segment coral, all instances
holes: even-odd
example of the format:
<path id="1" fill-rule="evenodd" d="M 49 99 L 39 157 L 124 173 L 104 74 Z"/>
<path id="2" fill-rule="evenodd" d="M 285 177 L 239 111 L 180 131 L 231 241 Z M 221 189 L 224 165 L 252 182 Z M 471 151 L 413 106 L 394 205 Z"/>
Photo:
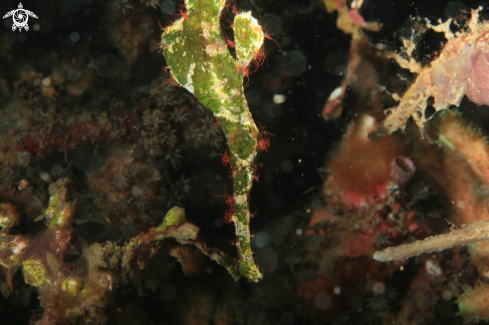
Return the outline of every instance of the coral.
<path id="1" fill-rule="evenodd" d="M 439 32 L 443 32 L 448 41 L 438 57 L 434 59 L 428 67 L 422 67 L 411 57 L 415 47 L 414 35 L 411 40 L 404 42 L 409 62 L 398 55 L 390 54 L 401 66 L 408 67 L 419 75 L 400 100 L 400 105 L 388 112 L 384 125 L 389 133 L 405 126 L 410 115 L 421 130 L 423 135 L 434 139 L 440 148 L 436 148 L 429 141 L 417 140 L 415 153 L 421 153 L 421 158 L 416 159 L 419 168 L 429 173 L 431 179 L 435 181 L 451 203 L 451 221 L 455 224 L 448 233 L 430 237 L 420 241 L 391 248 L 375 253 L 374 258 L 381 260 L 400 260 L 424 253 L 443 250 L 457 245 L 467 245 L 470 255 L 478 269 L 482 279 L 487 279 L 487 259 L 489 246 L 487 242 L 487 186 L 489 175 L 487 166 L 488 152 L 487 141 L 478 129 L 466 121 L 458 111 L 445 110 L 434 115 L 433 119 L 428 122 L 425 113 L 428 97 L 432 96 L 434 100 L 433 108 L 440 111 L 451 105 L 458 106 L 464 96 L 479 105 L 487 103 L 484 97 L 485 85 L 482 77 L 486 72 L 480 65 L 485 60 L 484 51 L 486 42 L 487 26 L 486 22 L 478 23 L 480 9 L 472 11 L 471 20 L 457 34 L 450 31 L 451 20 L 434 27 L 426 20 L 427 28 Z M 466 322 L 488 319 L 484 311 L 484 291 L 482 287 L 466 288 L 465 292 L 457 302 Z M 407 130 L 407 134 L 412 136 L 412 131 Z M 468 302 L 473 294 L 472 304 Z"/>
<path id="2" fill-rule="evenodd" d="M 489 223 L 486 221 L 479 221 L 463 227 L 458 230 L 453 230 L 449 233 L 436 236 L 429 237 L 422 241 L 417 241 L 413 243 L 401 245 L 396 247 L 391 247 L 375 253 L 373 258 L 379 261 L 385 261 L 402 260 L 425 253 L 430 253 L 436 251 L 441 251 L 456 246 L 466 245 L 477 242 L 489 240 Z"/>
<path id="3" fill-rule="evenodd" d="M 464 317 L 467 323 L 473 323 L 481 321 L 487 321 L 489 318 L 488 310 L 487 306 L 488 302 L 487 294 L 488 296 L 489 285 L 483 282 L 479 282 L 472 288 L 466 288 L 463 294 L 458 298 L 457 302 L 460 308 L 460 312 Z"/>
<path id="4" fill-rule="evenodd" d="M 374 311 L 382 311 L 388 308 L 389 306 L 389 302 L 388 298 L 384 295 L 383 294 L 379 295 L 375 294 L 373 297 L 368 300 L 368 303 L 367 308 L 369 308 L 373 310 Z"/>
<path id="5" fill-rule="evenodd" d="M 483 281 L 487 278 L 487 170 L 487 142 L 480 132 L 453 110 L 446 110 L 436 113 L 430 122 L 425 110 L 429 96 L 433 97 L 435 110 L 442 110 L 451 105 L 459 105 L 463 95 L 477 104 L 484 103 L 483 92 L 485 84 L 482 80 L 485 70 L 478 66 L 485 62 L 486 22 L 478 23 L 480 9 L 472 12 L 472 19 L 456 33 L 449 28 L 452 21 L 433 27 L 427 20 L 422 26 L 444 34 L 448 41 L 441 53 L 433 57 L 430 66 L 423 66 L 414 59 L 416 47 L 420 39 L 413 27 L 411 40 L 404 42 L 406 54 L 394 54 L 386 50 L 373 49 L 360 29 L 366 23 L 354 8 L 356 1 L 349 4 L 338 1 L 327 1 L 327 7 L 339 11 L 337 24 L 344 32 L 352 35 L 347 77 L 331 96 L 322 115 L 326 119 L 337 118 L 346 102 L 347 89 L 351 89 L 358 97 L 353 104 L 356 112 L 342 140 L 332 146 L 326 168 L 328 173 L 323 190 L 323 206 L 315 211 L 307 229 L 303 247 L 308 253 L 295 260 L 297 268 L 318 275 L 326 275 L 341 288 L 341 295 L 365 299 L 369 302 L 367 310 L 383 318 L 384 323 L 393 321 L 413 324 L 417 321 L 413 315 L 425 321 L 440 313 L 446 301 L 451 301 L 463 276 L 453 270 L 467 270 L 467 274 L 473 273 L 462 250 L 453 246 L 466 245 Z M 347 277 L 347 266 L 349 262 L 359 270 L 361 265 L 372 263 L 370 255 L 375 248 L 404 244 L 375 253 L 374 258 L 380 260 L 399 261 L 386 263 L 387 275 L 366 283 L 365 290 L 352 295 L 353 276 Z M 457 302 L 466 322 L 485 320 L 483 289 L 470 288 L 474 281 L 463 280 L 471 283 Z M 397 81 L 386 74 L 387 61 L 392 58 L 403 68 L 411 67 L 410 71 L 418 74 L 403 95 L 401 85 L 408 80 Z M 407 281 L 405 286 L 392 287 L 395 272 L 403 272 L 406 268 L 418 270 L 416 275 L 397 276 Z M 423 205 L 427 195 L 440 207 L 429 213 Z M 401 102 L 384 116 L 383 109 L 388 100 Z M 398 293 L 393 304 L 387 299 L 386 286 Z M 450 230 L 445 222 L 436 220 L 441 215 L 456 224 Z M 407 262 L 407 257 L 432 252 Z M 428 179 L 428 185 L 419 181 L 420 176 Z M 350 282 L 346 284 L 340 281 L 344 275 Z M 337 298 L 343 309 L 347 303 Z M 412 116 L 418 127 L 407 119 Z M 323 266 L 334 263 L 335 269 Z M 356 304 L 355 309 L 362 308 L 362 304 Z M 474 293 L 473 304 L 468 303 Z M 449 248 L 453 249 L 440 253 L 435 253 Z M 400 128 L 406 131 L 393 133 Z"/>
<path id="6" fill-rule="evenodd" d="M 338 29 L 342 30 L 344 33 L 352 35 L 353 38 L 361 38 L 363 35 L 363 29 L 367 30 L 378 31 L 382 28 L 382 24 L 377 23 L 373 22 L 365 22 L 364 18 L 359 14 L 358 10 L 361 8 L 363 1 L 353 2 L 350 7 L 347 1 L 341 0 L 323 0 L 326 7 L 326 9 L 329 13 L 338 12 L 338 17 L 336 21 Z"/>
<path id="7" fill-rule="evenodd" d="M 424 159 L 418 159 L 418 165 L 422 169 L 429 171 L 432 179 L 436 181 L 443 190 L 451 204 L 451 219 L 454 224 L 448 233 L 429 237 L 424 240 L 385 249 L 374 254 L 375 259 L 384 261 L 391 260 L 401 260 L 424 253 L 444 250 L 458 245 L 467 245 L 470 256 L 480 273 L 481 279 L 487 279 L 487 272 L 488 268 L 487 259 L 489 246 L 487 239 L 487 202 L 488 194 L 486 189 L 489 178 L 487 167 L 488 152 L 487 141 L 476 128 L 466 121 L 458 111 L 446 110 L 437 114 L 435 118 L 425 125 L 425 131 L 429 136 L 434 137 L 441 148 L 442 155 L 435 155 L 427 153 L 433 145 L 419 145 L 418 150 L 426 152 Z M 467 287 L 457 302 L 464 319 L 468 322 L 488 319 L 482 310 L 484 310 L 483 286 L 471 288 Z M 468 302 L 474 294 L 473 303 Z"/>
<path id="8" fill-rule="evenodd" d="M 119 11 L 124 15 L 128 14 L 129 11 L 134 9 L 135 8 L 131 5 L 130 4 L 128 0 L 114 0 L 112 4 L 115 10 Z"/>
<path id="9" fill-rule="evenodd" d="M 350 9 L 349 4 L 345 1 L 339 1 L 323 0 L 329 13 L 338 12 L 337 27 L 345 33 L 352 36 L 349 53 L 349 59 L 346 76 L 341 83 L 330 95 L 323 109 L 322 115 L 326 120 L 335 119 L 341 116 L 347 89 L 350 89 L 359 96 L 361 105 L 356 105 L 357 114 L 361 112 L 378 118 L 383 116 L 383 105 L 379 105 L 379 100 L 381 97 L 381 88 L 379 84 L 387 85 L 391 90 L 395 91 L 395 84 L 388 75 L 387 70 L 387 64 L 383 53 L 370 45 L 369 40 L 364 31 L 379 31 L 383 25 L 375 22 L 365 22 L 358 12 L 362 2 L 357 3 L 353 2 Z"/>
<path id="10" fill-rule="evenodd" d="M 10 228 L 16 225 L 20 220 L 20 216 L 19 212 L 15 206 L 9 203 L 2 203 L 4 204 L 0 204 L 0 227 L 6 228 Z"/>
<path id="11" fill-rule="evenodd" d="M 368 138 L 368 133 L 374 130 L 377 124 L 373 117 L 366 115 L 359 115 L 351 125 L 337 149 L 331 151 L 331 159 L 328 164 L 327 168 L 330 172 L 324 190 L 327 195 L 332 195 L 334 190 L 340 193 L 333 193 L 339 198 L 335 200 L 340 200 L 356 209 L 368 206 L 375 202 L 384 202 L 388 196 L 389 188 L 398 188 L 406 183 L 414 173 L 416 169 L 408 158 L 403 158 L 404 152 L 403 146 L 392 137 L 386 138 L 381 142 L 374 142 Z"/>
<path id="12" fill-rule="evenodd" d="M 42 11 L 43 23 L 25 35 L 2 35 L 0 55 L 0 200 L 0 292 L 0 307 L 6 316 L 32 317 L 32 323 L 91 323 L 150 324 L 165 323 L 268 324 L 364 323 L 379 324 L 462 323 L 458 308 L 467 322 L 485 319 L 488 270 L 484 220 L 487 216 L 487 143 L 481 132 L 464 120 L 467 116 L 484 115 L 486 110 L 464 100 L 463 115 L 443 106 L 428 123 L 429 109 L 421 130 L 409 119 L 401 121 L 399 109 L 411 115 L 410 96 L 427 84 L 435 105 L 447 105 L 460 93 L 449 85 L 462 86 L 467 99 L 485 104 L 486 22 L 452 20 L 449 30 L 458 30 L 439 53 L 420 58 L 433 45 L 429 38 L 440 28 L 420 19 L 404 22 L 410 4 L 336 0 L 312 1 L 309 6 L 264 0 L 245 1 L 245 6 L 260 12 L 260 25 L 270 29 L 282 49 L 267 48 L 267 63 L 261 28 L 248 13 L 240 13 L 231 2 L 208 0 L 182 2 L 154 0 L 103 1 L 60 1 Z M 375 250 L 419 241 L 418 247 L 435 242 L 434 251 L 408 260 L 380 262 L 371 258 Z M 342 61 L 337 68 L 343 75 L 322 80 L 324 57 L 331 52 L 348 54 L 346 75 Z M 301 55 L 307 63 L 301 76 L 287 75 L 281 63 L 293 53 Z M 416 46 L 411 53 L 391 53 L 401 24 L 413 37 L 403 44 Z M 269 152 L 265 171 L 249 202 L 251 181 L 258 178 L 257 152 Z M 270 147 L 270 132 L 254 125 L 244 97 L 244 88 L 254 118 L 276 132 L 276 143 Z M 405 132 L 372 132 L 393 118 Z M 323 90 L 334 90 L 322 114 L 327 121 L 317 120 Z M 328 154 L 323 188 L 315 170 Z M 239 246 L 236 260 L 212 246 L 232 252 L 227 240 Z M 61 209 L 69 219 L 54 227 L 50 222 Z M 254 236 L 250 232 L 250 204 L 263 217 L 253 220 Z M 384 116 L 384 110 L 399 103 L 397 116 Z M 157 21 L 168 26 L 161 39 Z M 174 206 L 185 206 L 193 223 L 186 221 L 184 211 Z M 234 281 L 241 276 L 261 284 Z M 171 70 L 159 72 L 165 60 Z M 389 27 L 380 34 L 381 22 Z M 402 69 L 407 63 L 414 73 Z M 452 75 L 463 68 L 468 73 Z"/>
<path id="13" fill-rule="evenodd" d="M 150 7 L 150 6 L 156 9 L 157 8 L 160 6 L 161 1 L 159 0 L 141 0 L 140 3 L 142 4 L 146 4 L 146 6 Z"/>
<path id="14" fill-rule="evenodd" d="M 45 220 L 46 229 L 39 235 L 9 235 L 9 227 L 15 224 L 19 214 L 12 212 L 3 215 L 6 220 L 1 231 L 0 250 L 1 254 L 0 265 L 8 270 L 20 268 L 27 283 L 37 288 L 41 305 L 44 309 L 44 315 L 35 324 L 56 324 L 62 322 L 71 322 L 83 316 L 86 323 L 97 321 L 103 315 L 103 310 L 119 284 L 115 277 L 120 273 L 122 277 L 119 281 L 127 281 L 135 275 L 134 265 L 138 265 L 139 270 L 144 269 L 151 257 L 166 247 L 161 242 L 166 238 L 172 238 L 182 245 L 193 244 L 204 254 L 224 265 L 236 276 L 233 270 L 234 262 L 218 250 L 207 248 L 203 243 L 196 240 L 199 229 L 194 225 L 186 221 L 183 209 L 176 207 L 170 210 L 160 226 L 152 228 L 132 238 L 122 247 L 110 242 L 104 244 L 81 241 L 81 252 L 74 251 L 73 230 L 72 224 L 76 203 L 67 201 L 67 188 L 70 183 L 66 180 L 59 180 L 49 186 L 50 202 L 42 216 Z M 79 254 L 79 261 L 74 265 L 67 261 L 69 254 Z M 171 252 L 179 248 L 173 247 Z"/>
<path id="15" fill-rule="evenodd" d="M 175 107 L 175 109 L 173 113 L 170 113 L 170 119 L 178 123 L 184 123 L 188 121 L 188 116 L 189 116 L 187 107 Z"/>
<path id="16" fill-rule="evenodd" d="M 3 253 L 1 261 L 2 266 L 9 269 L 18 267 L 22 268 L 24 276 L 26 282 L 38 288 L 40 301 L 46 312 L 43 318 L 36 323 L 41 324 L 48 324 L 55 323 L 55 318 L 70 318 L 85 314 L 96 317 L 98 306 L 103 306 L 107 300 L 114 284 L 114 280 L 112 276 L 99 268 L 101 260 L 96 258 L 88 259 L 87 273 L 84 277 L 76 275 L 64 261 L 66 255 L 70 249 L 71 234 L 73 230 L 71 224 L 75 207 L 74 203 L 66 202 L 66 195 L 65 182 L 60 181 L 50 186 L 50 203 L 43 215 L 46 221 L 46 229 L 39 239 L 28 235 L 9 235 L 5 233 L 8 228 L 3 229 L 1 248 Z M 84 247 L 85 256 L 96 254 L 97 245 L 89 247 Z"/>
<path id="17" fill-rule="evenodd" d="M 388 111 L 384 126 L 388 133 L 404 128 L 410 116 L 422 130 L 427 120 L 425 112 L 427 105 L 427 101 L 430 96 L 434 98 L 433 107 L 438 111 L 453 105 L 458 107 L 464 95 L 474 102 L 479 105 L 489 103 L 483 94 L 487 87 L 485 80 L 487 73 L 486 55 L 485 51 L 489 28 L 489 24 L 485 22 L 479 23 L 479 13 L 482 7 L 471 12 L 471 18 L 461 31 L 453 33 L 449 27 L 455 19 L 450 18 L 446 21 L 435 26 L 425 19 L 426 27 L 425 31 L 430 29 L 436 32 L 444 33 L 447 42 L 437 58 L 432 61 L 428 67 L 422 67 L 413 57 L 413 52 L 416 48 L 416 42 L 420 34 L 413 30 L 411 38 L 404 40 L 404 55 L 391 53 L 389 57 L 393 58 L 400 66 L 418 74 L 414 82 L 399 100 L 399 104 Z"/>
<path id="18" fill-rule="evenodd" d="M 135 236 L 139 233 L 145 228 L 144 225 L 139 222 L 138 223 L 138 219 L 133 213 L 129 213 L 122 217 L 118 217 L 120 218 L 120 222 L 118 222 L 119 226 L 117 226 L 117 230 L 119 231 L 121 235 L 121 240 L 126 241 Z"/>
<path id="19" fill-rule="evenodd" d="M 174 79 L 196 96 L 199 101 L 213 111 L 223 131 L 227 137 L 234 182 L 234 207 L 231 219 L 235 225 L 237 239 L 236 244 L 239 256 L 239 271 L 244 277 L 257 282 L 262 276 L 254 262 L 250 245 L 250 229 L 249 194 L 253 180 L 254 165 L 259 146 L 258 139 L 260 135 L 249 110 L 244 94 L 242 79 L 249 75 L 249 65 L 253 59 L 259 64 L 261 59 L 264 34 L 257 22 L 249 13 L 241 13 L 236 16 L 233 23 L 236 48 L 236 60 L 229 51 L 225 39 L 221 34 L 219 20 L 226 3 L 224 0 L 216 1 L 186 0 L 186 12 L 181 11 L 182 17 L 169 26 L 162 35 L 162 50 Z M 179 111 L 180 120 L 183 116 Z M 177 112 L 173 115 L 176 120 Z"/>
<path id="20" fill-rule="evenodd" d="M 88 232 L 88 238 L 98 240 L 104 238 L 128 240 L 127 233 L 134 233 L 134 229 L 143 230 L 160 223 L 166 211 L 156 207 L 168 209 L 176 204 L 181 205 L 187 197 L 190 184 L 186 183 L 186 190 L 176 183 L 183 177 L 181 168 L 188 163 L 187 156 L 203 148 L 222 148 L 222 132 L 199 133 L 198 141 L 190 142 L 186 136 L 187 129 L 207 128 L 207 121 L 213 117 L 185 91 L 172 85 L 160 86 L 164 78 L 157 77 L 138 87 L 134 87 L 136 95 L 131 99 L 124 88 L 102 83 L 103 79 L 95 73 L 94 60 L 90 59 L 84 63 L 58 58 L 47 63 L 52 70 L 39 74 L 35 69 L 25 68 L 18 71 L 23 79 L 15 80 L 16 95 L 11 97 L 0 113 L 2 117 L 2 130 L 0 138 L 2 170 L 0 195 L 3 201 L 22 206 L 27 218 L 32 221 L 40 214 L 48 198 L 45 184 L 64 177 L 76 178 L 77 197 L 81 205 L 75 223 L 83 228 L 98 227 L 100 234 L 93 237 Z M 86 77 L 90 75 L 87 88 L 77 95 L 70 96 L 70 87 Z M 185 118 L 177 122 L 168 119 L 175 110 L 185 112 Z M 140 186 L 144 193 L 130 193 L 135 186 Z M 77 178 L 72 174 L 84 170 L 85 177 Z M 42 89 L 48 86 L 53 90 L 48 94 Z"/>

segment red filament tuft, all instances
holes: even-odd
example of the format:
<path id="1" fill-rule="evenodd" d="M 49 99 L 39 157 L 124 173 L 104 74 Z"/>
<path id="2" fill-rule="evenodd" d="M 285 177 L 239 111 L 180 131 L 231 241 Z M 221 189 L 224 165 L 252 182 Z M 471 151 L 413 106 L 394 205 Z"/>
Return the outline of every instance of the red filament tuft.
<path id="1" fill-rule="evenodd" d="M 223 164 L 226 166 L 230 165 L 230 157 L 228 148 L 227 147 L 221 159 Z"/>
<path id="2" fill-rule="evenodd" d="M 187 5 L 183 4 L 179 6 L 179 15 L 181 15 L 185 20 L 189 20 L 189 17 L 187 13 L 186 6 Z"/>
<path id="3" fill-rule="evenodd" d="M 223 215 L 223 219 L 224 223 L 231 224 L 233 222 L 232 219 L 234 213 L 234 209 L 227 209 Z"/>
<path id="4" fill-rule="evenodd" d="M 260 138 L 257 143 L 257 146 L 261 149 L 259 150 L 263 152 L 267 152 L 269 151 L 270 143 L 270 137 L 274 136 L 273 135 L 271 132 L 267 131 L 263 125 L 260 125 Z"/>
<path id="5" fill-rule="evenodd" d="M 229 47 L 234 48 L 235 46 L 235 42 L 230 39 L 231 38 L 226 37 L 226 42 L 228 46 Z"/>
<path id="6" fill-rule="evenodd" d="M 278 42 L 273 39 L 270 35 L 271 34 L 265 33 L 264 36 L 265 38 L 270 40 L 273 41 L 280 49 L 280 46 Z"/>
<path id="7" fill-rule="evenodd" d="M 240 13 L 240 12 L 237 8 L 236 2 L 235 2 L 232 8 L 232 11 L 234 15 L 239 15 Z"/>
<path id="8" fill-rule="evenodd" d="M 259 50 L 255 53 L 254 60 L 256 67 L 255 71 L 259 66 L 264 65 L 262 64 L 266 61 L 266 57 L 263 45 Z"/>

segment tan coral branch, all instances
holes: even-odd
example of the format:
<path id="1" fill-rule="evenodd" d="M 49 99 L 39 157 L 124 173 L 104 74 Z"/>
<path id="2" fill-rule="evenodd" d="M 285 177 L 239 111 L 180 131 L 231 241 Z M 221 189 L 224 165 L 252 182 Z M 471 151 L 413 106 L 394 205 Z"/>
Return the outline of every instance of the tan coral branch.
<path id="1" fill-rule="evenodd" d="M 465 95 L 472 101 L 478 105 L 487 104 L 489 100 L 486 96 L 487 88 L 485 81 L 489 72 L 488 66 L 487 45 L 489 38 L 489 24 L 485 22 L 479 23 L 479 15 L 481 8 L 471 12 L 472 17 L 463 30 L 454 34 L 450 29 L 451 19 L 434 26 L 426 19 L 426 28 L 445 34 L 447 41 L 437 58 L 432 61 L 430 66 L 422 67 L 413 57 L 417 45 L 415 34 L 409 39 L 404 39 L 404 55 L 393 53 L 387 53 L 385 57 L 393 59 L 402 67 L 418 74 L 417 78 L 402 97 L 398 106 L 390 109 L 384 122 L 384 126 L 389 134 L 405 127 L 408 119 L 412 117 L 421 130 L 429 118 L 425 118 L 425 111 L 428 104 L 428 97 L 433 97 L 434 101 L 433 106 L 436 111 L 442 110 L 452 105 L 458 106 Z"/>
<path id="2" fill-rule="evenodd" d="M 450 233 L 429 237 L 423 240 L 401 245 L 396 247 L 390 247 L 381 251 L 374 252 L 374 259 L 382 262 L 400 260 L 405 259 L 425 253 L 429 253 L 446 249 L 456 246 L 460 246 L 481 241 L 489 241 L 489 221 L 479 221 L 454 231 L 453 229 Z"/>

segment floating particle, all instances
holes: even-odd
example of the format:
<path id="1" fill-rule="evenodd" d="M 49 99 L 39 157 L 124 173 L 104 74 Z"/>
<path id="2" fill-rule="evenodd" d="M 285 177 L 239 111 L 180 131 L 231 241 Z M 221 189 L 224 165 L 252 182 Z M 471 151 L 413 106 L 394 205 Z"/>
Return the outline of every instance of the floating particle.
<path id="1" fill-rule="evenodd" d="M 70 34 L 70 40 L 73 42 L 75 42 L 79 41 L 80 37 L 80 34 L 78 32 L 74 32 Z"/>
<path id="2" fill-rule="evenodd" d="M 316 296 L 315 301 L 314 301 L 317 308 L 320 309 L 324 310 L 330 307 L 331 303 L 331 299 L 329 295 L 326 293 L 321 293 Z"/>
<path id="3" fill-rule="evenodd" d="M 321 207 L 321 201 L 319 199 L 315 199 L 311 202 L 311 206 L 313 209 L 317 209 Z"/>
<path id="4" fill-rule="evenodd" d="M 260 25 L 264 26 L 264 29 L 268 34 L 273 35 L 278 33 L 281 29 L 281 20 L 277 15 L 273 14 L 265 14 L 260 21 Z"/>
<path id="5" fill-rule="evenodd" d="M 273 102 L 276 104 L 280 104 L 284 103 L 286 99 L 285 95 L 279 94 L 275 94 L 273 97 Z"/>
<path id="6" fill-rule="evenodd" d="M 172 1 L 164 1 L 161 5 L 160 7 L 163 13 L 170 14 L 174 13 L 176 8 L 175 3 Z"/>
<path id="7" fill-rule="evenodd" d="M 297 50 L 293 50 L 289 52 L 282 52 L 285 53 L 281 60 L 280 65 L 283 71 L 289 74 L 297 76 L 305 71 L 306 61 L 306 57 L 301 51 Z"/>
<path id="8" fill-rule="evenodd" d="M 289 173 L 289 172 L 293 171 L 294 167 L 292 162 L 289 160 L 287 160 L 283 162 L 281 166 L 282 171 Z"/>
<path id="9" fill-rule="evenodd" d="M 385 284 L 381 282 L 378 282 L 374 284 L 373 289 L 374 293 L 379 294 L 383 294 L 385 291 Z"/>

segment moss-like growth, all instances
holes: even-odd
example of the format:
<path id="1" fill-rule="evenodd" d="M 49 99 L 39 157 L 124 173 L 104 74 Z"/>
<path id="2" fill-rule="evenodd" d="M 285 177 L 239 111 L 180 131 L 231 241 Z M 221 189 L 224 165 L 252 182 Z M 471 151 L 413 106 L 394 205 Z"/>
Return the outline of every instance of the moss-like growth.
<path id="1" fill-rule="evenodd" d="M 170 209 L 166 215 L 164 219 L 162 224 L 156 228 L 156 232 L 161 232 L 165 231 L 168 227 L 173 226 L 177 227 L 181 225 L 185 222 L 185 212 L 183 208 L 177 207 L 173 207 L 175 208 Z"/>
<path id="2" fill-rule="evenodd" d="M 29 259 L 22 262 L 22 266 L 25 280 L 25 282 L 35 287 L 39 287 L 45 283 L 49 285 L 51 284 L 47 276 L 47 271 L 44 265 L 40 261 L 33 259 Z"/>
<path id="3" fill-rule="evenodd" d="M 3 203 L 1 204 L 0 205 L 0 227 L 5 228 L 10 228 L 14 226 L 19 222 L 20 218 L 19 212 L 16 207 L 9 203 Z"/>
<path id="4" fill-rule="evenodd" d="M 109 241 L 104 244 L 81 241 L 82 253 L 75 267 L 66 261 L 65 256 L 74 243 L 72 241 L 73 229 L 71 225 L 75 209 L 75 204 L 66 200 L 66 178 L 50 185 L 49 190 L 51 197 L 49 204 L 43 214 L 46 226 L 44 231 L 37 235 L 11 235 L 8 228 L 0 231 L 0 265 L 8 270 L 22 270 L 25 282 L 37 288 L 40 302 L 46 313 L 36 324 L 48 324 L 48 320 L 54 317 L 60 321 L 56 323 L 71 323 L 82 315 L 87 323 L 100 318 L 106 305 L 115 291 L 119 282 L 126 283 L 133 277 L 134 266 L 139 269 L 144 269 L 150 258 L 160 250 L 167 248 L 163 241 L 170 238 L 182 245 L 192 245 L 228 270 L 235 279 L 239 277 L 236 268 L 237 260 L 228 257 L 218 249 L 208 247 L 202 242 L 197 240 L 199 228 L 186 220 L 184 209 L 177 207 L 172 208 L 167 214 L 160 226 L 139 234 L 122 247 Z M 13 205 L 7 210 L 18 211 Z"/>
<path id="5" fill-rule="evenodd" d="M 489 309 L 487 296 L 487 292 L 489 289 L 489 285 L 483 282 L 479 281 L 473 288 L 465 287 L 465 292 L 457 298 L 457 303 L 460 309 L 460 313 L 464 318 L 464 323 L 468 324 L 471 323 L 477 323 L 481 321 L 485 321 L 489 320 Z"/>

